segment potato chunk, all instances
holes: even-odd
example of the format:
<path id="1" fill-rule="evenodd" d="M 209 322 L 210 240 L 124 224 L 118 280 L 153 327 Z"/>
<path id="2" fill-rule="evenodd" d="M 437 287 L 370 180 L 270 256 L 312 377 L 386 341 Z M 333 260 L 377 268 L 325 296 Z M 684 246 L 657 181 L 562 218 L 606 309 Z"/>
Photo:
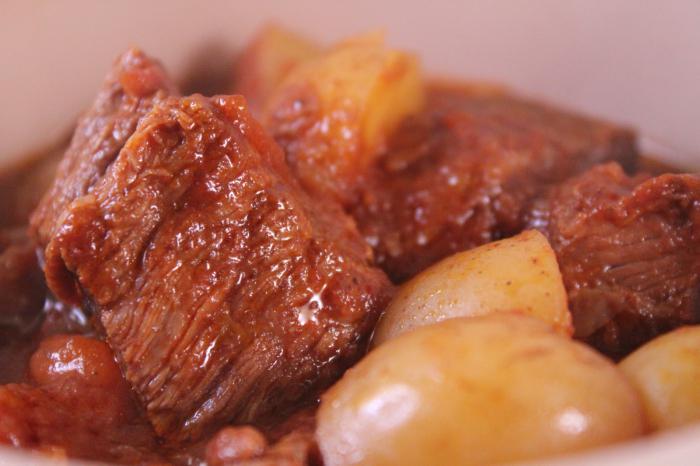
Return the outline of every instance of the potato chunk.
<path id="1" fill-rule="evenodd" d="M 325 53 L 296 67 L 273 94 L 264 111 L 264 122 L 277 141 L 285 148 L 288 160 L 306 187 L 316 193 L 327 194 L 347 203 L 352 197 L 354 188 L 363 177 L 374 158 L 383 148 L 388 136 L 403 119 L 420 109 L 424 100 L 424 88 L 418 61 L 411 55 L 388 48 L 380 34 L 372 34 L 345 41 L 331 48 Z"/>
<path id="2" fill-rule="evenodd" d="M 274 24 L 270 24 L 263 28 L 243 50 L 235 63 L 234 78 L 235 82 L 233 92 L 244 95 L 252 111 L 258 114 L 275 89 L 296 66 L 316 56 L 321 52 L 321 48 L 312 41 L 296 33 Z"/>
<path id="3" fill-rule="evenodd" d="M 620 363 L 620 367 L 641 394 L 651 428 L 656 430 L 677 427 L 700 421 L 700 326 L 681 328 L 656 338 L 634 352 Z"/>
<path id="4" fill-rule="evenodd" d="M 615 365 L 586 346 L 559 335 L 537 319 L 510 313 L 501 313 L 487 316 L 453 319 L 421 328 L 399 337 L 372 351 L 323 396 L 318 415 L 317 439 L 326 465 L 474 465 L 498 464 L 578 451 L 636 437 L 644 432 L 642 407 L 637 395 Z"/>
<path id="5" fill-rule="evenodd" d="M 377 345 L 415 328 L 455 317 L 481 315 L 505 311 L 514 311 L 540 318 L 552 325 L 555 330 L 567 336 L 572 334 L 571 317 L 567 307 L 567 297 L 555 255 L 546 238 L 539 232 L 531 230 L 511 238 L 495 242 L 451 256 L 427 269 L 402 286 L 380 319 L 373 338 L 373 344 Z"/>

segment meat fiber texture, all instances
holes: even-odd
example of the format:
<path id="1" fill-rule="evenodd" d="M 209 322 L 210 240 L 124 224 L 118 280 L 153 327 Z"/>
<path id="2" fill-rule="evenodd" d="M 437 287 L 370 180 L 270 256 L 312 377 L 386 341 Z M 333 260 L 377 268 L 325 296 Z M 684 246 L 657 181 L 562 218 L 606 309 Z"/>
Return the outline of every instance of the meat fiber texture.
<path id="1" fill-rule="evenodd" d="M 668 174 L 652 178 L 642 175 L 629 178 L 617 164 L 607 164 L 595 168 L 554 188 L 531 209 L 529 226 L 541 229 L 548 237 L 557 255 L 568 294 L 576 336 L 613 357 L 621 357 L 655 336 L 678 326 L 700 322 L 700 176 L 685 174 Z"/>
<path id="2" fill-rule="evenodd" d="M 523 215 L 530 201 L 550 185 L 564 180 L 604 161 L 618 161 L 631 170 L 638 159 L 634 132 L 613 125 L 569 113 L 503 93 L 437 86 L 430 91 L 426 108 L 421 115 L 405 122 L 394 136 L 375 173 L 363 190 L 359 202 L 351 211 L 368 243 L 374 248 L 377 262 L 394 281 L 401 282 L 448 255 L 515 234 L 524 228 Z"/>
<path id="3" fill-rule="evenodd" d="M 301 398 L 332 383 L 363 352 L 370 333 L 392 290 L 386 275 L 371 266 L 372 255 L 353 223 L 336 204 L 307 196 L 290 173 L 281 150 L 251 117 L 241 96 L 191 97 L 161 101 L 143 118 L 105 174 L 87 194 L 71 202 L 47 249 L 46 272 L 50 286 L 61 299 L 74 302 L 84 301 L 96 311 L 97 319 L 129 383 L 136 393 L 157 433 L 174 440 L 194 440 L 225 423 L 252 423 L 274 411 L 283 411 Z M 78 286 L 64 285 L 73 280 Z"/>
<path id="4" fill-rule="evenodd" d="M 150 58 L 138 49 L 130 49 L 119 57 L 104 82 L 93 105 L 79 120 L 70 144 L 60 164 L 53 184 L 44 196 L 31 218 L 31 231 L 40 246 L 45 247 L 51 238 L 67 205 L 74 199 L 87 193 L 102 176 L 136 128 L 138 122 L 153 106 L 155 102 L 162 101 L 166 96 L 177 93 L 174 85 L 158 62 Z"/>

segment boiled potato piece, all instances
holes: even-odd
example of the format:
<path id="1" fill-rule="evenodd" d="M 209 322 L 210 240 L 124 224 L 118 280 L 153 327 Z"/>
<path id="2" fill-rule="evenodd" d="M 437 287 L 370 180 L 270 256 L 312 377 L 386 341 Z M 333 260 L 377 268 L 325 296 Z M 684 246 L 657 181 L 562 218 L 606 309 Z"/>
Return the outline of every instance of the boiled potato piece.
<path id="1" fill-rule="evenodd" d="M 700 326 L 681 328 L 656 338 L 635 351 L 620 363 L 620 367 L 640 393 L 652 429 L 664 429 L 676 427 L 700 421 Z"/>
<path id="2" fill-rule="evenodd" d="M 332 195 L 342 201 L 347 201 L 349 194 L 366 172 L 368 167 L 384 146 L 388 137 L 401 121 L 421 108 L 425 99 L 423 82 L 418 62 L 412 55 L 388 48 L 381 34 L 370 34 L 347 40 L 331 48 L 319 56 L 296 67 L 278 88 L 266 106 L 263 119 L 264 124 L 286 151 L 288 160 L 306 187 L 317 193 Z"/>
<path id="3" fill-rule="evenodd" d="M 421 328 L 392 340 L 372 351 L 323 396 L 319 410 L 316 436 L 326 465 L 481 465 L 537 458 L 576 451 L 633 438 L 643 433 L 644 424 L 641 404 L 635 392 L 614 364 L 584 345 L 562 336 L 538 319 L 511 313 L 501 313 L 487 316 L 453 319 Z"/>
<path id="4" fill-rule="evenodd" d="M 263 28 L 244 49 L 235 64 L 235 83 L 233 92 L 245 96 L 251 108 L 255 113 L 259 113 L 276 88 L 291 71 L 298 65 L 320 54 L 321 48 L 316 44 L 302 36 L 279 26 L 271 24 Z"/>
<path id="5" fill-rule="evenodd" d="M 372 344 L 377 345 L 418 327 L 455 317 L 481 315 L 505 311 L 514 311 L 537 317 L 551 324 L 556 331 L 568 336 L 573 332 L 566 293 L 555 255 L 546 238 L 535 230 L 524 232 L 514 237 L 489 244 L 451 256 L 427 269 L 402 286 L 382 316 L 376 328 Z"/>

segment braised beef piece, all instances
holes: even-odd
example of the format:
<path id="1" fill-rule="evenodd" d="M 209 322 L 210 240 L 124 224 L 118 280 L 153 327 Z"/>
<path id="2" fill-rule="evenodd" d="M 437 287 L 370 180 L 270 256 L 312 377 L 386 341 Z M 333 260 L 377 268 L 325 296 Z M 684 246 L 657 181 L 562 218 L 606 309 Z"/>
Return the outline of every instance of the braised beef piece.
<path id="1" fill-rule="evenodd" d="M 549 184 L 561 181 L 603 161 L 616 160 L 629 169 L 633 169 L 637 156 L 634 133 L 624 129 L 564 112 L 498 92 L 462 91 L 447 87 L 437 87 L 430 90 L 426 111 L 417 118 L 407 121 L 394 137 L 377 173 L 365 188 L 360 201 L 351 211 L 367 241 L 374 249 L 378 264 L 397 282 L 404 281 L 438 260 L 453 253 L 511 235 L 522 230 L 524 209 L 528 202 Z"/>
<path id="2" fill-rule="evenodd" d="M 101 178 L 124 144 L 134 131 L 139 120 L 158 102 L 168 95 L 177 93 L 174 86 L 159 63 L 136 49 L 131 49 L 117 59 L 112 70 L 106 78 L 92 106 L 80 119 L 69 146 L 58 168 L 53 184 L 43 198 L 31 218 L 31 233 L 42 247 L 48 244 L 65 209 L 72 200 L 89 192 L 92 186 Z"/>
<path id="3" fill-rule="evenodd" d="M 27 384 L 11 384 L 0 387 L 0 443 L 34 450 L 60 458 L 70 457 L 132 464 L 163 460 L 158 454 L 155 434 L 132 400 L 129 386 L 123 378 L 108 346 L 99 340 L 78 336 L 61 335 L 44 340 L 32 357 L 29 365 L 30 379 Z"/>
<path id="4" fill-rule="evenodd" d="M 607 164 L 595 168 L 554 188 L 533 206 L 528 226 L 541 229 L 548 237 L 557 255 L 567 291 L 575 329 L 575 335 L 610 356 L 621 357 L 657 335 L 682 325 L 700 323 L 700 176 L 671 174 L 650 178 L 644 176 L 628 177 L 617 164 Z"/>
<path id="5" fill-rule="evenodd" d="M 195 439 L 225 423 L 249 423 L 335 381 L 342 371 L 361 355 L 374 324 L 392 289 L 386 275 L 371 266 L 371 253 L 349 217 L 338 206 L 323 199 L 313 199 L 303 192 L 285 164 L 283 153 L 250 116 L 242 96 L 207 98 L 195 96 L 158 103 L 141 122 L 109 169 L 88 194 L 73 201 L 52 231 L 57 232 L 46 249 L 46 274 L 50 288 L 65 301 L 86 302 L 96 311 L 105 336 L 158 434 L 174 439 Z"/>

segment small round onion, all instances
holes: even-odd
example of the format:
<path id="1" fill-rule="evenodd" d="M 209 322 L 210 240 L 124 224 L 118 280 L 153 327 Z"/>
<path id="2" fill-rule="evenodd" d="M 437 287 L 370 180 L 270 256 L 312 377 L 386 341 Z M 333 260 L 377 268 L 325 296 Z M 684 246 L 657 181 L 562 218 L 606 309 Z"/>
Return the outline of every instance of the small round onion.
<path id="1" fill-rule="evenodd" d="M 644 425 L 641 404 L 635 392 L 614 364 L 587 347 L 560 335 L 538 319 L 509 313 L 500 313 L 487 316 L 453 319 L 420 328 L 389 341 L 372 351 L 323 396 L 318 415 L 317 438 L 326 465 L 410 465 L 443 464 L 479 465 L 529 459 L 576 451 L 629 439 L 642 434 Z"/>
<path id="2" fill-rule="evenodd" d="M 635 351 L 620 363 L 620 367 L 640 393 L 651 428 L 657 430 L 681 426 L 700 420 L 700 326 L 681 328 L 656 338 Z"/>

